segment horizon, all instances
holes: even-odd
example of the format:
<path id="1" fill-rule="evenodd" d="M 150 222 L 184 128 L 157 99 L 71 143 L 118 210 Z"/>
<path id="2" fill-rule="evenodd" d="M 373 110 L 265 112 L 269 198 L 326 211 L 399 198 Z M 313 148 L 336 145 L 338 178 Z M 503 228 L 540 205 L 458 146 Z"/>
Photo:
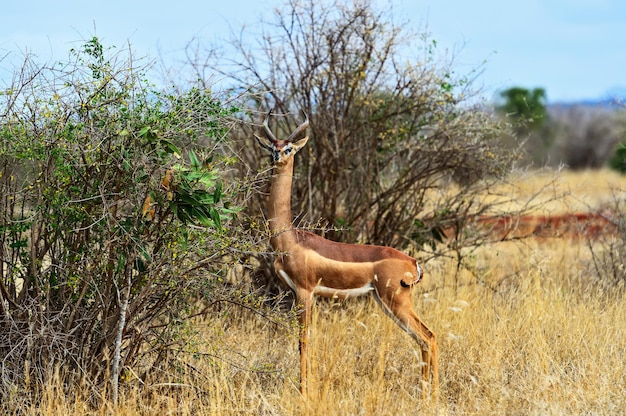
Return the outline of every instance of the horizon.
<path id="1" fill-rule="evenodd" d="M 467 74 L 478 70 L 474 86 L 484 92 L 483 98 L 493 102 L 499 91 L 514 87 L 545 89 L 548 104 L 594 101 L 626 96 L 626 80 L 621 70 L 626 66 L 626 31 L 626 4 L 615 0 L 556 0 L 547 4 L 539 0 L 530 0 L 522 4 L 503 5 L 495 0 L 480 0 L 467 4 L 459 0 L 427 1 L 415 2 L 411 0 L 371 0 L 377 10 L 386 10 L 384 4 L 388 6 L 394 22 L 408 21 L 411 29 L 430 34 L 430 38 L 437 40 L 437 57 L 454 57 L 454 74 Z M 21 54 L 32 53 L 45 63 L 65 57 L 70 48 L 95 35 L 107 46 L 123 47 L 129 43 L 137 54 L 154 59 L 162 58 L 174 62 L 179 59 L 186 45 L 195 38 L 207 43 L 222 42 L 245 25 L 249 28 L 257 27 L 261 16 L 271 18 L 273 9 L 284 3 L 277 0 L 263 6 L 252 0 L 232 0 L 225 2 L 202 2 L 195 0 L 180 0 L 175 3 L 124 2 L 112 0 L 105 7 L 72 1 L 60 5 L 41 0 L 30 0 L 30 7 L 10 2 L 4 7 L 5 23 L 0 31 L 0 81 L 10 79 L 13 73 L 12 65 Z"/>

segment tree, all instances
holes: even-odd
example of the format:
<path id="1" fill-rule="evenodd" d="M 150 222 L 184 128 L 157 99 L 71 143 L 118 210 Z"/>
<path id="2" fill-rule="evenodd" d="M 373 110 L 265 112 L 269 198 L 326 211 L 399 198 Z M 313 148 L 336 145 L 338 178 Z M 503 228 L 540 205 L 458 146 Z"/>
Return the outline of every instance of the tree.
<path id="1" fill-rule="evenodd" d="M 547 119 L 546 100 L 546 91 L 542 88 L 534 88 L 531 90 L 520 87 L 513 87 L 500 92 L 500 97 L 501 101 L 497 106 L 498 111 L 514 119 L 518 130 L 527 132 L 539 130 L 543 125 Z"/>
<path id="2" fill-rule="evenodd" d="M 556 107 L 551 110 L 551 123 L 555 139 L 555 146 L 559 150 L 560 160 L 572 169 L 600 168 L 618 159 L 611 159 L 617 144 L 623 139 L 626 125 L 623 113 L 613 108 L 607 108 L 600 106 L 571 105 L 571 106 Z M 616 151 L 619 153 L 619 146 Z"/>
<path id="3" fill-rule="evenodd" d="M 496 110 L 504 120 L 511 122 L 513 135 L 509 136 L 503 136 L 503 144 L 516 146 L 521 143 L 525 152 L 529 157 L 529 161 L 538 165 L 545 165 L 551 161 L 554 139 L 554 125 L 550 123 L 546 106 L 546 94 L 544 88 L 535 88 L 531 90 L 521 87 L 513 87 L 501 92 L 496 103 Z"/>
<path id="4" fill-rule="evenodd" d="M 440 241 L 442 229 L 465 217 L 467 210 L 484 209 L 475 203 L 476 189 L 489 185 L 486 179 L 499 177 L 507 172 L 515 153 L 499 145 L 498 137 L 505 129 L 505 125 L 470 102 L 473 96 L 468 78 L 455 76 L 450 60 L 437 60 L 436 43 L 421 35 L 407 32 L 403 26 L 394 23 L 387 12 L 377 10 L 371 1 L 303 1 L 287 0 L 262 26 L 261 33 L 246 37 L 245 31 L 231 42 L 232 48 L 218 60 L 214 49 L 202 55 L 190 54 L 194 74 L 204 74 L 207 66 L 222 74 L 235 89 L 251 91 L 246 105 L 258 121 L 270 108 L 289 116 L 272 127 L 279 135 L 293 130 L 303 110 L 310 118 L 310 143 L 297 164 L 292 205 L 305 221 L 314 224 L 322 218 L 341 231 L 326 231 L 333 239 L 407 247 Z M 241 152 L 247 166 L 259 166 L 259 153 L 251 142 L 252 130 L 247 127 L 235 133 L 246 146 Z M 463 185 L 458 192 L 433 194 L 450 186 L 452 178 Z M 259 201 L 252 209 L 261 210 L 264 204 Z"/>
<path id="5" fill-rule="evenodd" d="M 620 143 L 616 148 L 613 157 L 610 159 L 609 164 L 611 168 L 620 172 L 621 173 L 626 173 L 626 143 Z"/>

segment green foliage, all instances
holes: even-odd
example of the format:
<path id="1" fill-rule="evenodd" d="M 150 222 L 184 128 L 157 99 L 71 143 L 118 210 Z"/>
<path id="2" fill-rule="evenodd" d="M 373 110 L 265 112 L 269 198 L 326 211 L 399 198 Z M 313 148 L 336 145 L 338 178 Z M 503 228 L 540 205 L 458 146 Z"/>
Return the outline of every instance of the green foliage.
<path id="1" fill-rule="evenodd" d="M 528 162 L 542 166 L 551 161 L 554 156 L 554 144 L 558 128 L 548 116 L 546 105 L 546 91 L 542 88 L 529 89 L 521 87 L 513 87 L 501 92 L 495 103 L 496 109 L 500 116 L 511 125 L 513 135 L 501 135 L 501 144 L 505 147 L 523 147 L 526 158 Z M 556 162 L 560 163 L 563 159 L 555 158 Z"/>
<path id="2" fill-rule="evenodd" d="M 546 93 L 544 88 L 534 88 L 531 90 L 520 87 L 513 87 L 500 92 L 500 102 L 497 106 L 498 111 L 511 117 L 515 120 L 518 129 L 523 129 L 527 131 L 537 130 L 542 127 L 547 119 L 546 100 Z"/>
<path id="3" fill-rule="evenodd" d="M 0 353 L 10 365 L 3 373 L 3 380 L 18 383 L 58 364 L 78 374 L 104 374 L 115 350 L 121 346 L 121 365 L 129 367 L 141 362 L 146 371 L 168 356 L 163 351 L 183 341 L 174 330 L 189 312 L 189 298 L 206 292 L 219 275 L 221 266 L 205 259 L 216 259 L 228 254 L 226 248 L 244 244 L 230 223 L 239 208 L 233 202 L 233 187 L 226 184 L 224 162 L 218 151 L 229 129 L 225 121 L 237 108 L 226 107 L 208 91 L 194 88 L 182 93 L 159 91 L 145 81 L 147 69 L 103 46 L 96 37 L 70 53 L 70 60 L 50 68 L 35 68 L 32 73 L 21 74 L 22 84 L 13 86 L 0 96 L 4 117 L 0 125 L 0 342 Z"/>
<path id="4" fill-rule="evenodd" d="M 613 169 L 618 171 L 622 173 L 626 173 L 626 143 L 620 143 L 616 148 L 613 156 L 609 162 L 609 166 Z"/>
<path id="5" fill-rule="evenodd" d="M 418 219 L 414 219 L 412 230 L 410 237 L 412 241 L 420 246 L 428 245 L 434 252 L 437 248 L 437 245 L 444 242 L 446 238 L 445 231 L 440 225 L 429 225 Z"/>

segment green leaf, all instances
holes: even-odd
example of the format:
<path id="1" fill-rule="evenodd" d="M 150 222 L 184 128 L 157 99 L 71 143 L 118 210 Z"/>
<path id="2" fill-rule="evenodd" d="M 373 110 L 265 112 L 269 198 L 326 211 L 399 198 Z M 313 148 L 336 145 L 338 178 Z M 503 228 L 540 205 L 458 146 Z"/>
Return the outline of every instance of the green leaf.
<path id="1" fill-rule="evenodd" d="M 181 230 L 181 232 L 183 239 L 181 245 L 181 247 L 183 252 L 187 250 L 188 244 L 188 231 L 187 229 L 183 227 Z"/>
<path id="2" fill-rule="evenodd" d="M 166 153 L 171 154 L 173 154 L 175 157 L 180 158 L 180 151 L 177 146 L 176 146 L 171 142 L 167 140 L 162 139 L 160 142 L 161 146 L 165 149 Z"/>
<path id="3" fill-rule="evenodd" d="M 24 248 L 28 246 L 28 241 L 24 239 L 25 240 L 18 240 L 11 243 L 9 245 L 10 248 Z"/>
<path id="4" fill-rule="evenodd" d="M 215 175 L 211 172 L 207 172 L 202 175 L 202 176 L 198 178 L 199 182 L 201 183 L 208 188 L 210 188 L 214 186 L 215 185 L 216 175 Z"/>
<path id="5" fill-rule="evenodd" d="M 183 175 L 184 179 L 191 182 L 192 181 L 200 179 L 202 182 L 202 179 L 204 175 L 204 173 L 197 171 L 190 171 L 192 172 L 188 172 Z"/>
<path id="6" fill-rule="evenodd" d="M 194 206 L 200 205 L 199 202 L 194 195 L 186 194 L 179 194 L 179 199 L 183 204 L 183 206 L 196 207 Z"/>
<path id="7" fill-rule="evenodd" d="M 212 226 L 214 221 L 210 220 L 209 218 L 203 210 L 199 209 L 194 209 L 194 218 L 203 226 L 208 227 Z"/>
<path id="8" fill-rule="evenodd" d="M 210 212 L 210 215 L 216 227 L 219 231 L 222 231 L 222 227 L 221 220 L 219 213 L 215 208 L 211 208 L 209 212 Z"/>
<path id="9" fill-rule="evenodd" d="M 197 156 L 195 152 L 193 150 L 189 152 L 190 164 L 191 162 L 192 167 L 196 168 L 200 168 L 202 166 L 200 161 Z"/>
<path id="10" fill-rule="evenodd" d="M 221 201 L 222 192 L 222 188 L 223 186 L 221 181 L 218 181 L 213 195 L 213 199 L 214 203 L 219 203 L 220 199 Z"/>
<path id="11" fill-rule="evenodd" d="M 218 202 L 214 200 L 214 195 L 212 195 L 205 191 L 196 191 L 194 194 L 194 198 L 197 202 L 198 203 L 202 205 L 212 205 L 216 202 Z"/>
<path id="12" fill-rule="evenodd" d="M 126 262 L 126 257 L 124 254 L 120 254 L 118 258 L 118 261 L 116 266 L 116 270 L 115 270 L 117 274 L 120 274 L 123 270 L 125 266 Z"/>

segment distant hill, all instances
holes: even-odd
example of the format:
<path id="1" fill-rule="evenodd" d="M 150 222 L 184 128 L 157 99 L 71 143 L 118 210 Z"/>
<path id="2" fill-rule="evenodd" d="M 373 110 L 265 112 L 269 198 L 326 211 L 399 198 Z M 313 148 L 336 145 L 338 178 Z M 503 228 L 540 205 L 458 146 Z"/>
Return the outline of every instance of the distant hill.
<path id="1" fill-rule="evenodd" d="M 607 98 L 592 100 L 588 100 L 561 102 L 551 103 L 547 105 L 548 110 L 565 110 L 574 107 L 578 107 L 591 109 L 604 110 L 626 109 L 626 98 L 622 97 L 610 97 L 612 98 Z"/>

